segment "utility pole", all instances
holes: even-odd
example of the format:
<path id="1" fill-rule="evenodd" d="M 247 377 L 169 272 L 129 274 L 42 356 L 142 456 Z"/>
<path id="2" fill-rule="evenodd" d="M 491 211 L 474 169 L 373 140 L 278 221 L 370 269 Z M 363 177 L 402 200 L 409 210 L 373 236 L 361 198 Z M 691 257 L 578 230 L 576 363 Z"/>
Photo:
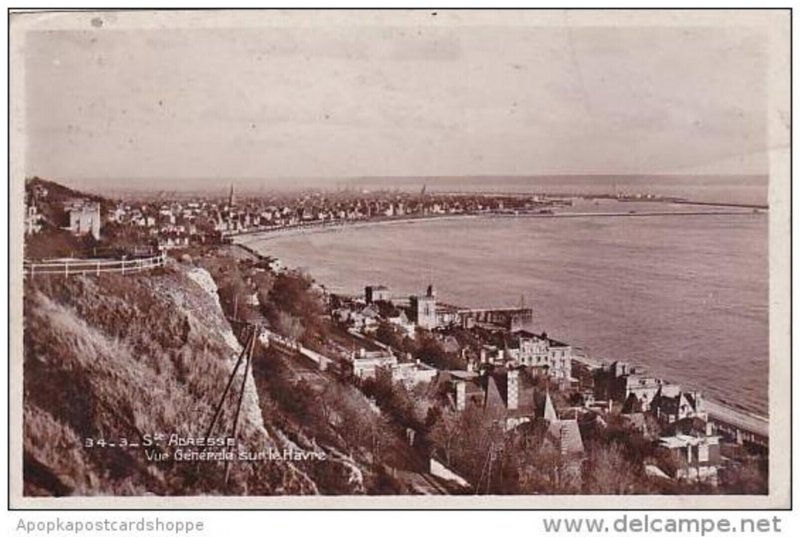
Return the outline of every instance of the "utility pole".
<path id="1" fill-rule="evenodd" d="M 260 329 L 254 326 L 247 350 L 244 371 L 233 423 L 232 437 L 235 444 L 237 439 L 238 423 L 246 387 L 248 375 L 251 365 L 256 340 Z M 230 461 L 226 459 L 225 466 L 225 474 L 224 483 L 227 488 L 230 474 Z"/>
<path id="2" fill-rule="evenodd" d="M 235 443 L 239 429 L 238 425 L 241 413 L 248 375 L 252 366 L 252 361 L 256 343 L 261 327 L 251 324 L 247 324 L 251 329 L 250 335 L 243 346 L 221 396 L 216 406 L 214 415 L 205 434 L 205 440 L 203 450 L 207 448 L 215 428 L 223 412 L 224 406 L 240 368 L 244 364 L 241 383 L 239 388 L 235 411 L 233 419 L 231 436 L 226 436 L 226 440 L 232 438 Z M 224 484 L 227 488 L 230 476 L 230 460 L 226 459 L 225 464 Z M 225 447 L 227 450 L 227 441 Z"/>
<path id="3" fill-rule="evenodd" d="M 216 407 L 214 416 L 205 434 L 205 445 L 207 445 L 216 424 L 222 412 L 225 401 L 236 376 L 236 374 L 244 359 L 248 352 L 250 342 L 248 339 L 239 356 L 221 397 Z"/>

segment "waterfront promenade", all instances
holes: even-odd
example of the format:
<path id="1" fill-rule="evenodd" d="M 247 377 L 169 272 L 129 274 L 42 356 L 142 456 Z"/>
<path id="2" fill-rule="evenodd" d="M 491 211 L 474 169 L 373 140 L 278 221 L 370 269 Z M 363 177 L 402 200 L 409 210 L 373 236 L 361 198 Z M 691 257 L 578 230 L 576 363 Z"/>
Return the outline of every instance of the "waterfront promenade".
<path id="1" fill-rule="evenodd" d="M 769 439 L 769 423 L 767 418 L 743 411 L 732 408 L 712 400 L 705 400 L 705 404 L 709 417 L 710 421 L 717 423 L 718 427 L 723 430 L 735 433 L 736 430 L 740 431 L 744 438 L 754 443 L 768 447 Z"/>

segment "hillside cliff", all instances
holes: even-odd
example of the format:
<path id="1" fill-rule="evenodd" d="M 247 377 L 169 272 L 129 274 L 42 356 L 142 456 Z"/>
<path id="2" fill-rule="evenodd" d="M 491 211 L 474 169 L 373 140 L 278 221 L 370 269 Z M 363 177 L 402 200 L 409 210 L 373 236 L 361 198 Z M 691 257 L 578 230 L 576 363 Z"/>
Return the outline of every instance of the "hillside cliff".
<path id="1" fill-rule="evenodd" d="M 150 461 L 143 448 L 119 447 L 119 442 L 142 443 L 148 435 L 177 434 L 182 438 L 203 437 L 241 349 L 219 305 L 213 280 L 204 270 L 175 264 L 163 270 L 131 276 L 108 274 L 95 277 L 39 278 L 26 282 L 24 341 L 24 479 L 26 495 L 314 494 L 320 492 L 314 481 L 290 460 L 275 460 L 257 464 L 232 463 L 229 484 L 224 486 L 224 465 L 220 462 Z M 256 387 L 251 373 L 247 376 L 238 448 L 256 453 L 285 448 L 274 427 L 266 428 Z M 220 423 L 232 424 L 234 397 L 230 397 Z M 231 426 L 225 424 L 214 433 L 222 436 Z M 100 439 L 117 446 L 98 446 Z"/>

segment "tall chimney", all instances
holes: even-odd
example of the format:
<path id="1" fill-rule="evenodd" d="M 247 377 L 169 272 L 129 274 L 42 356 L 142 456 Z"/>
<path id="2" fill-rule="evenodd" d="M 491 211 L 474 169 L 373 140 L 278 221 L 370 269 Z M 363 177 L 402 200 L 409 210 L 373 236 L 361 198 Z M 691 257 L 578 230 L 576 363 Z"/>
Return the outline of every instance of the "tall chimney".
<path id="1" fill-rule="evenodd" d="M 509 370 L 507 376 L 507 408 L 510 410 L 514 410 L 518 408 L 519 394 L 519 385 L 518 370 Z"/>
<path id="2" fill-rule="evenodd" d="M 559 425 L 559 441 L 560 451 L 562 455 L 566 455 L 568 448 L 566 440 L 567 434 L 566 427 L 563 425 Z"/>
<path id="3" fill-rule="evenodd" d="M 705 409 L 702 393 L 701 391 L 693 391 L 693 395 L 695 402 L 695 410 L 698 414 L 702 413 Z"/>
<path id="4" fill-rule="evenodd" d="M 465 410 L 466 402 L 466 386 L 464 380 L 455 380 L 456 400 L 456 410 L 461 411 Z"/>

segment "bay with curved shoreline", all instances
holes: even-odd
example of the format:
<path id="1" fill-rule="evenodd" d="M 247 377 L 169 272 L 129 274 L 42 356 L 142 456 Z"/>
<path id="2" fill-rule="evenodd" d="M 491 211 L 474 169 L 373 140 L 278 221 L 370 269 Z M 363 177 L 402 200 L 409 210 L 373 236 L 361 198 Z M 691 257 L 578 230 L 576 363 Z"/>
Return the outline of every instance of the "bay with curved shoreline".
<path id="1" fill-rule="evenodd" d="M 432 281 L 442 301 L 469 306 L 514 306 L 522 302 L 534 308 L 534 328 L 580 347 L 595 359 L 617 359 L 644 366 L 651 373 L 698 389 L 728 406 L 766 417 L 768 410 L 768 321 L 767 214 L 744 212 L 729 214 L 682 214 L 678 217 L 656 214 L 643 218 L 543 218 L 442 217 L 301 230 L 292 233 L 242 236 L 235 240 L 261 253 L 279 258 L 286 266 L 306 268 L 316 280 L 335 292 L 360 293 L 367 284 L 384 283 L 400 296 L 420 291 Z"/>

